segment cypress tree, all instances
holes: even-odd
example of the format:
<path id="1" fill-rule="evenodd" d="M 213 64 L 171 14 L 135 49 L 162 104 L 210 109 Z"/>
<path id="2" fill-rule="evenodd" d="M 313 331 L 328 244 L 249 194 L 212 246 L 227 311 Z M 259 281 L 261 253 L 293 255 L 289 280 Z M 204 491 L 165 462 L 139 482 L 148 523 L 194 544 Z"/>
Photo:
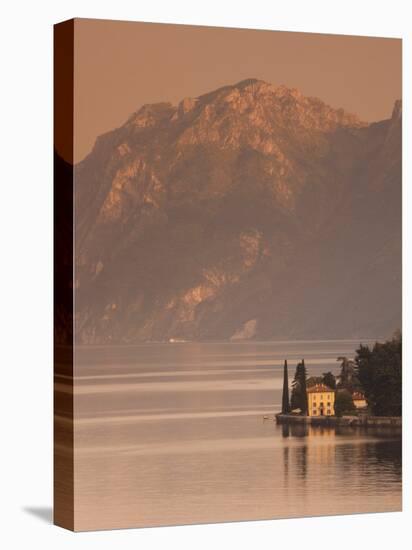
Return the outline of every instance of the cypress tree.
<path id="1" fill-rule="evenodd" d="M 302 359 L 302 367 L 300 379 L 301 381 L 302 403 L 301 410 L 302 408 L 302 414 L 307 415 L 308 413 L 308 405 L 307 388 L 306 379 L 307 381 L 307 376 L 305 364 L 304 359 Z"/>
<path id="2" fill-rule="evenodd" d="M 282 414 L 287 414 L 290 412 L 289 395 L 288 377 L 288 373 L 287 360 L 285 360 L 284 363 L 284 373 L 283 384 L 282 405 Z"/>
<path id="3" fill-rule="evenodd" d="M 298 363 L 292 385 L 291 406 L 292 410 L 299 408 L 302 415 L 307 415 L 308 408 L 306 376 L 306 369 L 305 364 L 303 359 L 302 362 Z"/>

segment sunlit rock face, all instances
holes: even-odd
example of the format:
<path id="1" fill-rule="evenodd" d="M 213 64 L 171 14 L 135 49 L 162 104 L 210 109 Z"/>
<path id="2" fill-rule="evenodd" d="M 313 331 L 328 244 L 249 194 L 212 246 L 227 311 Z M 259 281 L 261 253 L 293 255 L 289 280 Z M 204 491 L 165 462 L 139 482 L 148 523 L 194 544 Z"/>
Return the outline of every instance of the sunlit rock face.
<path id="1" fill-rule="evenodd" d="M 193 98 L 185 98 L 176 106 L 166 103 L 146 105 L 133 114 L 123 126 L 98 138 L 91 154 L 76 167 L 76 336 L 81 343 L 128 343 L 141 341 L 317 338 L 384 337 L 400 326 L 401 130 L 401 104 L 397 101 L 390 119 L 369 125 L 340 109 L 334 109 L 316 98 L 306 98 L 297 90 L 251 79 Z"/>

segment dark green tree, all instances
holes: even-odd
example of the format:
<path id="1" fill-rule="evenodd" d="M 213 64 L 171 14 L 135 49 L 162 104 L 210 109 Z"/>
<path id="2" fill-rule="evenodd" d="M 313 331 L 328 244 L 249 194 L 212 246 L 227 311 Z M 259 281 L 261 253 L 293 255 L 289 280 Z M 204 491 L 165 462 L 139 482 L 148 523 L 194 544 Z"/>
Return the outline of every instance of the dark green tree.
<path id="1" fill-rule="evenodd" d="M 339 417 L 343 415 L 353 415 L 356 409 L 353 401 L 351 393 L 346 389 L 339 389 L 336 393 L 334 409 L 335 409 L 335 415 Z"/>
<path id="2" fill-rule="evenodd" d="M 285 360 L 284 363 L 284 372 L 283 383 L 282 404 L 282 414 L 287 414 L 290 412 L 289 393 L 288 375 L 288 371 L 287 360 Z"/>
<path id="3" fill-rule="evenodd" d="M 329 371 L 325 373 L 323 373 L 322 382 L 327 386 L 332 389 L 336 389 L 336 378 L 333 374 L 333 373 Z"/>
<path id="4" fill-rule="evenodd" d="M 402 337 L 400 332 L 396 332 L 392 339 L 384 343 L 375 343 L 372 349 L 367 346 L 361 345 L 357 351 L 355 359 L 357 376 L 361 384 L 369 406 L 373 414 L 379 416 L 401 416 L 402 412 Z"/>
<path id="5" fill-rule="evenodd" d="M 302 359 L 302 372 L 301 376 L 302 394 L 302 414 L 308 415 L 308 407 L 307 386 L 307 382 L 306 384 L 307 377 L 307 373 L 304 359 Z"/>
<path id="6" fill-rule="evenodd" d="M 308 410 L 307 389 L 307 375 L 304 360 L 303 360 L 297 365 L 294 379 L 292 385 L 291 406 L 292 410 L 299 408 L 302 415 L 306 415 Z"/>
<path id="7" fill-rule="evenodd" d="M 339 381 L 336 388 L 343 389 L 347 389 L 351 393 L 356 389 L 360 389 L 360 385 L 359 380 L 357 376 L 356 369 L 356 363 L 346 357 L 341 356 L 337 359 L 341 364 L 341 369 L 340 373 L 338 377 Z"/>

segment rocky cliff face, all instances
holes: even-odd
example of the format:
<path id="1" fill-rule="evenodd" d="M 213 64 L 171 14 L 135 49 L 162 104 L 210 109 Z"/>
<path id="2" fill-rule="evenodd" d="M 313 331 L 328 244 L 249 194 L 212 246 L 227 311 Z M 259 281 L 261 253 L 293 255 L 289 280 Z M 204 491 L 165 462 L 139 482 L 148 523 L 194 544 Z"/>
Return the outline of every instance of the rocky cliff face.
<path id="1" fill-rule="evenodd" d="M 315 98 L 306 98 L 296 90 L 251 79 L 195 98 L 184 98 L 177 107 L 166 103 L 143 106 L 120 128 L 98 138 L 91 154 L 76 167 L 76 332 L 79 343 L 116 343 L 141 341 L 231 339 L 383 337 L 401 325 L 401 105 L 397 101 L 391 119 L 369 125 L 340 109 L 334 109 Z"/>

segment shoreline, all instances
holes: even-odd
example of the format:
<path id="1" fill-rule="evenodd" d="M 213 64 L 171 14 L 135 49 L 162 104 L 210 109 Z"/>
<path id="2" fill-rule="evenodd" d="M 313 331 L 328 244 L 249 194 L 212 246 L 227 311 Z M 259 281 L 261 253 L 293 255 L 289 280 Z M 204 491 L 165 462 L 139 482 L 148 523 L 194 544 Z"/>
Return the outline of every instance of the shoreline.
<path id="1" fill-rule="evenodd" d="M 402 429 L 402 417 L 398 417 L 356 416 L 344 416 L 340 417 L 332 416 L 306 416 L 278 413 L 275 416 L 277 424 L 307 424 L 332 427 L 350 426 L 351 427 L 382 427 L 390 429 Z"/>
<path id="2" fill-rule="evenodd" d="M 289 340 L 285 339 L 277 340 L 256 340 L 252 339 L 234 340 L 227 339 L 223 340 L 183 340 L 172 342 L 168 339 L 164 340 L 153 340 L 129 342 L 82 343 L 70 344 L 57 344 L 57 348 L 71 348 L 75 347 L 80 349 L 136 347 L 149 345 L 190 344 L 239 344 L 264 345 L 301 344 L 332 343 L 355 343 L 357 347 L 362 343 L 376 343 L 380 338 L 332 338 L 330 339 L 320 338 L 318 339 L 293 339 Z"/>

